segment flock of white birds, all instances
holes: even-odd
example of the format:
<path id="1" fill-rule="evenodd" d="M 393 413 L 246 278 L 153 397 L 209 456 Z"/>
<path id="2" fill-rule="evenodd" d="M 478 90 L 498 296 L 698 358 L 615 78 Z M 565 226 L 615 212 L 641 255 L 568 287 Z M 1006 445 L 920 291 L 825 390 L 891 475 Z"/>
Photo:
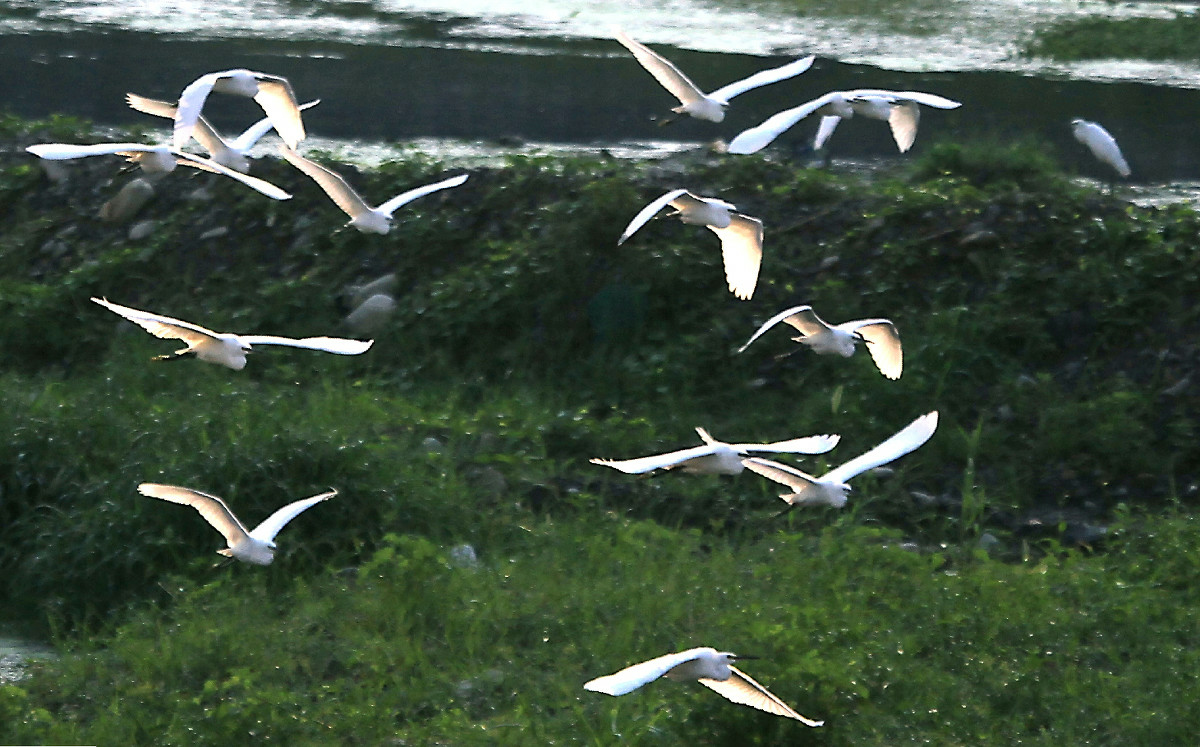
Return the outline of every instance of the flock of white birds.
<path id="1" fill-rule="evenodd" d="M 284 201 L 292 196 L 273 184 L 249 175 L 248 150 L 272 130 L 283 140 L 279 155 L 313 180 L 350 219 L 348 225 L 366 233 L 387 234 L 395 210 L 424 195 L 464 184 L 467 174 L 412 189 L 372 207 L 338 173 L 301 155 L 297 150 L 306 135 L 301 112 L 319 102 L 298 104 L 290 84 L 284 77 L 241 69 L 207 73 L 187 86 L 174 103 L 127 94 L 130 107 L 174 122 L 168 144 L 37 144 L 26 149 L 44 160 L 65 160 L 97 155 L 121 155 L 140 166 L 145 178 L 156 181 L 183 165 L 229 177 L 271 198 Z M 593 463 L 631 474 L 675 469 L 689 473 L 735 475 L 749 470 L 789 488 L 781 497 L 788 507 L 821 505 L 839 508 L 846 504 L 849 479 L 908 454 L 932 438 L 939 419 L 935 410 L 919 418 L 869 451 L 818 477 L 754 454 L 823 454 L 838 445 L 839 435 L 813 435 L 769 443 L 724 443 L 697 427 L 702 445 L 667 453 L 622 460 L 592 459 Z M 863 89 L 831 92 L 777 114 L 735 136 L 726 149 L 733 154 L 756 153 L 810 114 L 822 116 L 812 147 L 821 149 L 841 119 L 858 116 L 887 121 L 901 153 L 914 144 L 921 106 L 952 110 L 961 104 L 930 93 Z M 696 680 L 733 702 L 815 726 L 824 723 L 806 718 L 731 664 L 738 655 L 703 647 L 664 655 L 587 682 L 584 689 L 616 696 L 626 694 L 655 679 Z M 619 246 L 668 205 L 683 223 L 708 227 L 719 237 L 729 290 L 741 300 L 753 297 L 762 261 L 764 226 L 760 219 L 738 213 L 733 204 L 676 187 L 655 199 L 634 216 L 617 241 Z M 364 354 L 374 342 L 330 337 L 291 338 L 214 332 L 196 324 L 94 298 L 90 299 L 160 338 L 181 340 L 186 347 L 153 360 L 176 360 L 187 356 L 241 371 L 255 346 L 288 346 L 344 355 Z M 899 334 L 890 319 L 873 318 L 828 325 L 806 304 L 785 309 L 761 324 L 738 353 L 782 321 L 800 333 L 794 340 L 816 353 L 849 356 L 864 345 L 882 375 L 895 381 L 902 373 L 902 352 Z M 185 487 L 145 482 L 137 487 L 142 495 L 192 507 L 224 537 L 228 546 L 219 553 L 247 563 L 266 565 L 274 560 L 276 535 L 300 513 L 338 494 L 335 489 L 282 506 L 253 530 L 248 530 L 220 497 Z M 760 72 L 706 94 L 670 61 L 618 30 L 615 37 L 656 80 L 681 103 L 672 112 L 719 124 L 733 96 L 798 75 L 813 65 L 813 56 Z M 211 93 L 251 97 L 266 115 L 234 140 L 224 139 L 201 114 Z M 1099 124 L 1078 119 L 1071 123 L 1076 138 L 1124 177 L 1131 173 L 1114 139 Z M 183 150 L 193 139 L 209 154 L 206 158 Z"/>

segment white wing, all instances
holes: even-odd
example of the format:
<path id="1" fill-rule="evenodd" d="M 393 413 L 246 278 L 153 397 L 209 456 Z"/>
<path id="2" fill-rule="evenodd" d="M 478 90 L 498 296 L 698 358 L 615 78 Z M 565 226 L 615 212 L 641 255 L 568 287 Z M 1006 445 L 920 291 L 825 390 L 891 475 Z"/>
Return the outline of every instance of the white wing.
<path id="1" fill-rule="evenodd" d="M 867 349 L 879 370 L 886 377 L 894 380 L 900 377 L 902 370 L 902 349 L 900 339 L 893 323 L 886 319 L 866 319 L 839 324 L 838 328 L 851 332 L 855 332 L 865 340 Z"/>
<path id="2" fill-rule="evenodd" d="M 697 658 L 699 652 L 710 649 L 698 648 L 665 655 L 623 669 L 613 674 L 594 679 L 584 684 L 586 690 L 604 693 L 615 696 L 623 695 L 661 677 L 677 666 Z"/>
<path id="3" fill-rule="evenodd" d="M 808 70 L 815 60 L 815 56 L 808 56 L 776 68 L 760 71 L 742 80 L 730 83 L 708 94 L 709 98 L 724 102 L 751 89 L 793 77 Z"/>
<path id="4" fill-rule="evenodd" d="M 911 101 L 893 103 L 891 107 L 888 120 L 892 134 L 900 152 L 907 152 L 911 147 L 915 139 L 920 116 L 920 110 L 917 104 Z"/>
<path id="5" fill-rule="evenodd" d="M 704 93 L 672 63 L 643 45 L 627 36 L 623 31 L 618 31 L 614 37 L 633 54 L 637 60 L 655 79 L 684 105 L 706 98 Z"/>
<path id="6" fill-rule="evenodd" d="M 372 346 L 373 340 L 366 341 L 338 338 L 318 337 L 295 339 L 277 336 L 259 335 L 237 335 L 240 341 L 251 346 L 258 345 L 274 345 L 301 348 L 321 351 L 343 355 L 355 355 L 363 353 Z"/>
<path id="7" fill-rule="evenodd" d="M 716 453 L 724 444 L 713 442 L 687 449 L 661 454 L 626 460 L 611 460 L 595 458 L 591 459 L 590 463 L 611 467 L 627 474 L 639 474 L 652 471 L 656 469 L 669 469 L 680 465 L 686 462 Z"/>
<path id="8" fill-rule="evenodd" d="M 26 151 L 41 158 L 48 160 L 66 160 L 96 155 L 108 155 L 125 154 L 135 152 L 145 152 L 158 149 L 158 146 L 153 146 L 137 143 L 105 143 L 85 145 L 54 143 L 27 145 Z"/>
<path id="9" fill-rule="evenodd" d="M 220 164 L 213 160 L 182 151 L 172 150 L 179 164 L 193 167 L 230 177 L 273 199 L 282 200 L 291 199 L 291 195 L 280 188 L 264 180 L 234 170 Z"/>
<path id="10" fill-rule="evenodd" d="M 207 74 L 198 78 L 186 87 L 181 93 L 177 106 L 173 128 L 173 143 L 177 149 L 183 147 L 191 136 L 205 102 L 216 81 L 232 70 Z"/>
<path id="11" fill-rule="evenodd" d="M 840 435 L 815 435 L 776 442 L 764 444 L 741 443 L 729 444 L 731 448 L 739 453 L 756 452 L 789 453 L 818 454 L 826 453 L 834 448 L 840 440 Z"/>
<path id="12" fill-rule="evenodd" d="M 792 324 L 790 317 L 802 315 L 805 311 L 814 316 L 809 305 L 800 305 L 783 310 L 763 323 L 753 334 L 736 352 L 741 353 L 752 343 L 768 330 L 780 322 L 785 321 Z M 800 330 L 806 334 L 811 334 L 804 330 Z M 816 317 L 818 321 L 820 317 Z"/>
<path id="13" fill-rule="evenodd" d="M 630 222 L 623 232 L 617 243 L 621 245 L 636 231 L 673 200 L 688 193 L 686 189 L 677 189 L 666 193 L 647 204 Z"/>
<path id="14" fill-rule="evenodd" d="M 218 334 L 201 326 L 180 320 L 115 304 L 104 299 L 92 297 L 92 301 L 137 324 L 156 337 L 164 339 L 180 339 L 194 346 L 206 340 L 218 340 Z"/>
<path id="15" fill-rule="evenodd" d="M 219 497 L 183 487 L 150 483 L 143 483 L 138 486 L 138 490 L 142 495 L 192 507 L 209 523 L 223 535 L 230 547 L 250 534 Z"/>
<path id="16" fill-rule="evenodd" d="M 843 92 L 842 95 L 848 100 L 873 98 L 878 99 L 883 99 L 893 104 L 908 101 L 935 108 L 948 110 L 960 107 L 962 103 L 938 95 L 915 91 L 895 91 L 883 89 L 857 89 Z"/>
<path id="17" fill-rule="evenodd" d="M 238 152 L 243 154 L 251 148 L 264 136 L 275 127 L 270 117 L 264 117 L 249 127 L 229 144 L 229 147 Z M 321 103 L 319 99 L 302 104 L 298 107 L 301 112 Z M 199 131 L 199 122 L 197 128 Z"/>
<path id="18" fill-rule="evenodd" d="M 813 143 L 813 150 L 819 150 L 825 143 L 833 133 L 840 122 L 842 117 L 834 115 L 826 115 L 821 118 Z"/>
<path id="19" fill-rule="evenodd" d="M 749 457 L 742 460 L 743 466 L 758 474 L 788 487 L 796 493 L 800 493 L 820 482 L 816 478 L 794 467 L 763 458 Z"/>
<path id="20" fill-rule="evenodd" d="M 198 116 L 191 135 L 213 157 L 231 151 L 233 146 L 225 141 L 203 116 Z M 177 113 L 177 105 L 168 102 L 144 97 L 131 93 L 126 93 L 127 104 L 136 111 L 173 120 Z"/>
<path id="21" fill-rule="evenodd" d="M 277 510 L 250 532 L 250 536 L 263 542 L 271 542 L 282 528 L 296 516 L 317 503 L 330 499 L 338 494 L 336 490 L 331 489 L 330 491 L 294 502 L 286 505 Z"/>
<path id="22" fill-rule="evenodd" d="M 849 479 L 870 469 L 890 462 L 913 451 L 929 440 L 937 428 L 938 412 L 934 411 L 916 419 L 903 429 L 869 451 L 845 463 L 822 476 L 820 481 L 827 482 L 846 483 Z"/>
<path id="23" fill-rule="evenodd" d="M 254 96 L 255 101 L 260 105 L 272 123 L 276 131 L 289 147 L 295 148 L 306 136 L 299 107 L 289 82 L 282 77 L 256 73 L 259 85 L 258 91 Z"/>
<path id="24" fill-rule="evenodd" d="M 409 190 L 394 197 L 378 206 L 376 210 L 390 216 L 395 210 L 411 201 L 428 194 L 441 190 L 458 186 L 464 183 L 468 177 L 466 173 L 437 182 Z"/>
<path id="25" fill-rule="evenodd" d="M 710 225 L 706 226 L 721 239 L 723 261 L 729 289 L 738 299 L 749 300 L 754 293 L 762 259 L 763 225 L 759 219 L 735 213 L 729 226 L 722 228 Z"/>
<path id="26" fill-rule="evenodd" d="M 300 155 L 285 145 L 280 145 L 280 152 L 285 159 L 311 178 L 323 189 L 333 202 L 353 219 L 364 213 L 371 212 L 372 209 L 356 191 L 337 173 Z"/>
<path id="27" fill-rule="evenodd" d="M 824 721 L 816 721 L 808 719 L 798 713 L 780 699 L 747 675 L 731 665 L 730 667 L 731 675 L 727 680 L 717 680 L 701 678 L 699 682 L 734 703 L 745 705 L 776 715 L 791 718 L 802 722 L 809 726 L 816 727 L 823 725 Z"/>
<path id="28" fill-rule="evenodd" d="M 775 138 L 801 120 L 831 101 L 833 97 L 841 95 L 837 92 L 831 92 L 793 108 L 782 111 L 770 117 L 762 123 L 739 134 L 729 143 L 728 152 L 736 154 L 747 154 L 756 152 L 772 142 Z"/>

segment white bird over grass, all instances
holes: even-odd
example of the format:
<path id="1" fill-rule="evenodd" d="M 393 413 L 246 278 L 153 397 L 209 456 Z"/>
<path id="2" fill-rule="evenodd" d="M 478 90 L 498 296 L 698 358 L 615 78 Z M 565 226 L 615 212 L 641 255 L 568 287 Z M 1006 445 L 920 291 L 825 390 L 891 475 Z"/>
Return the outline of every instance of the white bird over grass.
<path id="1" fill-rule="evenodd" d="M 714 232 L 721 241 L 723 262 L 729 289 L 738 299 L 749 300 L 754 293 L 762 259 L 763 227 L 762 220 L 736 212 L 736 206 L 718 199 L 699 197 L 683 189 L 676 189 L 666 193 L 647 204 L 630 222 L 618 240 L 619 246 L 668 204 L 675 210 L 669 215 L 678 217 L 685 224 L 705 226 Z"/>
<path id="2" fill-rule="evenodd" d="M 173 147 L 131 143 L 112 143 L 85 145 L 54 143 L 29 145 L 26 150 L 34 155 L 47 160 L 67 160 L 96 155 L 120 155 L 137 164 L 149 178 L 160 177 L 175 170 L 179 166 L 186 166 L 230 177 L 274 199 L 281 200 L 291 199 L 291 194 L 264 180 L 244 174 L 210 159 L 188 153 Z"/>
<path id="3" fill-rule="evenodd" d="M 794 719 L 812 727 L 820 727 L 825 722 L 807 719 L 761 685 L 732 665 L 732 661 L 743 658 L 729 652 L 721 652 L 709 647 L 700 647 L 658 657 L 626 668 L 613 674 L 593 679 L 583 685 L 586 690 L 617 696 L 623 695 L 664 676 L 675 681 L 696 680 L 734 703 L 745 705 L 776 715 Z"/>
<path id="4" fill-rule="evenodd" d="M 364 341 L 325 337 L 295 339 L 273 336 L 217 333 L 195 324 L 109 302 L 105 299 L 92 297 L 92 301 L 135 323 L 157 338 L 183 340 L 188 346 L 169 355 L 157 356 L 153 360 L 175 360 L 192 354 L 200 360 L 225 366 L 234 370 L 242 370 L 246 364 L 246 355 L 257 345 L 277 345 L 315 350 L 343 355 L 359 355 L 371 347 L 373 340 Z"/>
<path id="5" fill-rule="evenodd" d="M 681 105 L 671 110 L 677 114 L 682 114 L 713 122 L 723 121 L 729 100 L 738 95 L 755 88 L 789 78 L 804 72 L 810 68 L 815 58 L 810 56 L 796 60 L 783 66 L 758 72 L 744 79 L 726 85 L 708 94 L 702 91 L 670 61 L 618 30 L 615 35 L 617 40 L 629 50 L 643 67 L 669 92 L 679 100 Z M 665 124 L 672 119 L 663 119 L 659 124 Z"/>
<path id="6" fill-rule="evenodd" d="M 1078 141 L 1087 147 L 1098 160 L 1109 165 L 1123 177 L 1130 177 L 1131 171 L 1115 139 L 1106 129 L 1097 123 L 1077 118 L 1071 121 L 1074 136 Z"/>
<path id="7" fill-rule="evenodd" d="M 253 98 L 263 110 L 280 136 L 290 147 L 295 148 L 306 136 L 299 108 L 290 83 L 284 77 L 243 69 L 234 69 L 205 74 L 187 86 L 180 95 L 174 121 L 173 144 L 181 149 L 192 135 L 208 96 L 212 91 Z"/>
<path id="8" fill-rule="evenodd" d="M 858 89 L 847 91 L 833 91 L 796 107 L 779 112 L 755 127 L 743 131 L 730 142 L 727 149 L 729 153 L 747 154 L 759 151 L 796 123 L 812 114 L 823 115 L 813 147 L 820 150 L 841 120 L 856 115 L 888 122 L 900 152 L 908 151 L 915 140 L 920 113 L 919 105 L 942 109 L 955 109 L 962 103 L 933 94 L 911 91 L 893 91 L 873 89 Z"/>
<path id="9" fill-rule="evenodd" d="M 659 469 L 669 470 L 677 468 L 684 472 L 702 474 L 740 474 L 744 469 L 742 458 L 752 452 L 818 454 L 827 452 L 836 446 L 841 436 L 836 435 L 817 435 L 764 444 L 750 443 L 726 443 L 715 440 L 704 428 L 696 427 L 696 431 L 705 444 L 699 446 L 668 453 L 626 460 L 590 459 L 591 463 L 611 467 L 627 474 L 640 474 Z"/>
<path id="10" fill-rule="evenodd" d="M 269 565 L 274 557 L 276 546 L 274 539 L 281 529 L 299 514 L 317 503 L 327 500 L 337 495 L 337 491 L 333 490 L 288 504 L 277 510 L 250 532 L 219 497 L 188 488 L 163 484 L 143 483 L 138 486 L 138 490 L 142 495 L 192 507 L 226 539 L 227 548 L 216 551 L 222 555 L 246 562 L 261 565 Z"/>
<path id="11" fill-rule="evenodd" d="M 350 216 L 349 225 L 364 233 L 386 234 L 391 229 L 393 211 L 409 202 L 436 191 L 459 186 L 467 180 L 468 174 L 462 174 L 442 181 L 412 189 L 394 197 L 376 207 L 371 206 L 336 172 L 302 156 L 286 146 L 281 146 L 280 151 L 284 158 L 315 181 L 337 206 Z"/>
<path id="12" fill-rule="evenodd" d="M 836 325 L 830 325 L 824 321 L 806 304 L 783 310 L 763 323 L 747 342 L 738 349 L 739 354 L 769 329 L 783 321 L 800 332 L 800 336 L 791 339 L 808 347 L 818 354 L 838 354 L 844 357 L 852 357 L 858 344 L 864 344 L 881 373 L 886 377 L 894 380 L 900 377 L 903 363 L 901 342 L 894 325 L 890 320 L 879 318 L 849 321 Z"/>
<path id="13" fill-rule="evenodd" d="M 262 118 L 232 140 L 224 139 L 204 117 L 198 116 L 191 135 L 209 154 L 210 158 L 220 164 L 243 173 L 249 169 L 248 151 L 264 136 L 275 127 L 269 117 Z M 172 103 L 127 93 L 126 100 L 129 106 L 139 112 L 170 119 L 175 119 L 178 107 Z M 319 103 L 319 99 L 302 104 L 299 109 L 303 111 Z"/>
<path id="14" fill-rule="evenodd" d="M 937 428 L 938 412 L 934 411 L 918 418 L 906 427 L 869 451 L 816 478 L 793 467 L 757 457 L 742 459 L 745 467 L 763 476 L 787 486 L 795 492 L 779 496 L 791 507 L 823 505 L 841 509 L 846 503 L 846 495 L 851 489 L 847 481 L 866 471 L 890 462 L 913 451 L 929 440 Z"/>

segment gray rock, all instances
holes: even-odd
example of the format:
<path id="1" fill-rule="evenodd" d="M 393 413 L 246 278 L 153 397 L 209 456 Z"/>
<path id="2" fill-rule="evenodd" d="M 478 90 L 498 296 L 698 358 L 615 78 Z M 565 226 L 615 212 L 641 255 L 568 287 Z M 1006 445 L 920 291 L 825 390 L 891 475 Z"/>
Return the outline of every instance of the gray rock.
<path id="1" fill-rule="evenodd" d="M 120 223 L 131 219 L 154 195 L 154 188 L 152 184 L 141 176 L 129 182 L 112 198 L 103 204 L 99 211 L 99 218 L 107 222 Z"/>
<path id="2" fill-rule="evenodd" d="M 382 293 L 378 293 L 365 298 L 344 320 L 344 325 L 356 335 L 373 337 L 384 328 L 393 315 L 396 308 L 396 301 L 390 296 Z"/>

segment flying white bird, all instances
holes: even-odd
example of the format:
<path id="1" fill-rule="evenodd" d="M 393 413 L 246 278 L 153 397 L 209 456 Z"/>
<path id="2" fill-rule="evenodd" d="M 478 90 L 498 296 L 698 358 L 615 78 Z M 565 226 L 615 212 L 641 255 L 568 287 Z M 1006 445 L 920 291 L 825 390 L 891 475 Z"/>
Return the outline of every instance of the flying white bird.
<path id="1" fill-rule="evenodd" d="M 820 727 L 825 722 L 811 720 L 799 714 L 784 702 L 750 677 L 733 666 L 731 662 L 741 657 L 729 652 L 720 652 L 710 647 L 700 647 L 666 655 L 628 667 L 613 674 L 593 679 L 583 685 L 586 690 L 617 696 L 623 695 L 664 676 L 675 681 L 696 680 L 734 703 L 745 705 L 776 715 L 791 718 L 813 727 Z"/>
<path id="2" fill-rule="evenodd" d="M 784 310 L 763 323 L 747 342 L 738 349 L 739 354 L 769 329 L 780 322 L 785 322 L 800 332 L 800 336 L 791 339 L 808 347 L 818 354 L 839 354 L 845 358 L 854 355 L 857 344 L 865 344 L 877 367 L 884 376 L 894 380 L 900 377 L 902 369 L 902 349 L 899 336 L 892 322 L 886 319 L 865 319 L 846 322 L 832 326 L 825 322 L 806 304 Z"/>
<path id="3" fill-rule="evenodd" d="M 841 119 L 857 115 L 889 122 L 893 136 L 900 151 L 905 152 L 910 149 L 915 139 L 920 113 L 918 104 L 941 109 L 953 109 L 959 107 L 961 103 L 937 95 L 911 91 L 901 92 L 871 89 L 860 89 L 847 91 L 833 91 L 793 108 L 777 113 L 760 124 L 737 135 L 729 144 L 727 149 L 729 153 L 740 154 L 754 153 L 763 148 L 796 123 L 812 114 L 823 115 L 813 146 L 815 150 L 822 147 Z"/>
<path id="4" fill-rule="evenodd" d="M 752 452 L 822 454 L 834 448 L 841 437 L 837 435 L 817 435 L 764 444 L 746 443 L 726 443 L 715 440 L 704 428 L 697 427 L 696 431 L 704 442 L 703 445 L 673 452 L 626 460 L 590 459 L 591 463 L 611 467 L 627 474 L 638 474 L 660 469 L 668 470 L 678 468 L 685 472 L 701 474 L 726 474 L 735 475 L 743 472 L 742 458 Z"/>
<path id="5" fill-rule="evenodd" d="M 846 482 L 859 474 L 892 461 L 915 450 L 927 441 L 936 430 L 938 419 L 937 410 L 918 418 L 906 427 L 872 449 L 817 478 L 792 467 L 765 459 L 754 457 L 742 459 L 745 467 L 763 476 L 787 486 L 795 492 L 779 496 L 791 506 L 804 506 L 825 505 L 840 509 L 847 501 L 846 494 L 852 489 Z"/>
<path id="6" fill-rule="evenodd" d="M 228 140 L 221 136 L 201 114 L 198 117 L 191 135 L 209 154 L 210 158 L 220 164 L 243 173 L 249 169 L 248 151 L 264 136 L 275 127 L 269 117 L 264 117 L 252 125 L 233 140 Z M 172 103 L 140 96 L 132 93 L 126 93 L 126 100 L 129 106 L 139 112 L 170 119 L 175 119 L 178 107 Z M 319 99 L 302 104 L 299 109 L 303 111 L 319 103 Z"/>
<path id="7" fill-rule="evenodd" d="M 49 160 L 66 160 L 96 155 L 122 155 L 132 162 L 137 163 L 149 178 L 160 177 L 175 170 L 177 166 L 187 166 L 230 177 L 274 199 L 281 200 L 291 199 L 291 194 L 264 180 L 241 173 L 215 161 L 171 147 L 131 143 L 112 143 L 84 145 L 48 143 L 27 146 L 27 151 L 41 158 Z"/>
<path id="8" fill-rule="evenodd" d="M 123 306 L 93 296 L 92 301 L 135 323 L 157 338 L 183 340 L 188 346 L 169 355 L 158 356 L 152 360 L 171 360 L 190 355 L 207 362 L 223 365 L 234 370 L 242 370 L 246 364 L 246 355 L 256 345 L 276 345 L 316 350 L 343 355 L 359 355 L 371 347 L 373 340 L 365 341 L 325 337 L 295 339 L 273 336 L 218 333 L 188 322 Z"/>
<path id="9" fill-rule="evenodd" d="M 269 565 L 273 560 L 276 547 L 274 538 L 285 525 L 302 512 L 315 504 L 329 499 L 337 495 L 337 491 L 333 490 L 288 504 L 277 510 L 250 532 L 219 497 L 188 488 L 163 484 L 143 483 L 138 486 L 138 490 L 142 495 L 192 507 L 225 538 L 228 548 L 217 550 L 219 554 L 246 562 L 261 565 Z"/>
<path id="10" fill-rule="evenodd" d="M 641 65 L 669 92 L 679 100 L 681 105 L 671 110 L 677 114 L 685 114 L 696 118 L 714 122 L 722 122 L 729 99 L 752 89 L 792 77 L 808 70 L 816 57 L 810 56 L 796 60 L 780 67 L 761 71 L 742 80 L 728 84 L 708 94 L 702 91 L 672 63 L 640 43 L 633 40 L 622 31 L 618 31 L 615 38 L 630 51 Z M 663 120 L 660 124 L 666 124 L 669 120 Z"/>
<path id="11" fill-rule="evenodd" d="M 1078 141 L 1087 147 L 1098 160 L 1111 166 L 1123 177 L 1130 177 L 1131 171 L 1116 141 L 1106 129 L 1097 123 L 1081 119 L 1074 119 L 1071 124 L 1074 136 Z"/>
<path id="12" fill-rule="evenodd" d="M 306 136 L 297 102 L 290 83 L 283 77 L 242 69 L 234 69 L 205 74 L 187 86 L 180 95 L 174 122 L 173 144 L 181 149 L 192 135 L 208 96 L 212 91 L 253 98 L 263 110 L 284 142 L 294 149 Z"/>
<path id="13" fill-rule="evenodd" d="M 630 222 L 618 240 L 618 245 L 623 244 L 628 238 L 666 206 L 670 205 L 676 211 L 668 215 L 678 217 L 683 223 L 706 226 L 718 236 L 721 242 L 723 262 L 729 289 L 738 299 L 749 300 L 754 293 L 762 259 L 763 225 L 761 220 L 736 212 L 736 206 L 718 199 L 698 197 L 683 189 L 676 189 L 666 193 L 646 205 Z"/>
<path id="14" fill-rule="evenodd" d="M 462 185 L 469 175 L 463 174 L 435 183 L 412 189 L 394 197 L 376 207 L 372 207 L 337 173 L 300 155 L 290 148 L 281 145 L 280 151 L 284 158 L 315 181 L 321 187 L 337 206 L 350 216 L 349 224 L 362 232 L 385 234 L 389 232 L 394 211 L 409 202 L 433 192 Z"/>

